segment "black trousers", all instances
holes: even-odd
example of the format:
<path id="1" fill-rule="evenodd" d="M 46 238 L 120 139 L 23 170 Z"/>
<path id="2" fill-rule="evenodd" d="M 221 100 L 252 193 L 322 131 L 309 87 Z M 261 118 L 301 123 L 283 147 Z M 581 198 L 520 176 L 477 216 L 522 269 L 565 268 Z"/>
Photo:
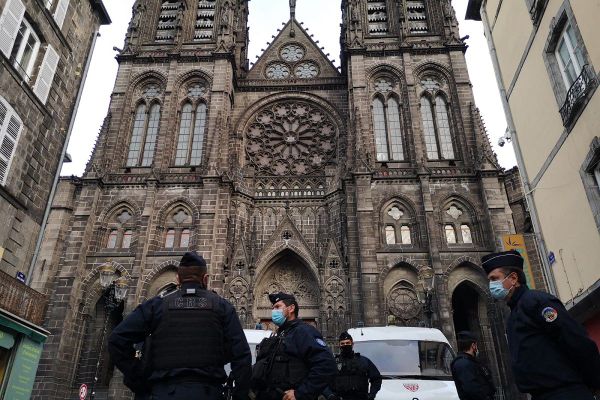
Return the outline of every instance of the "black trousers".
<path id="1" fill-rule="evenodd" d="M 183 382 L 171 383 L 166 382 L 153 384 L 150 400 L 224 400 L 223 390 L 221 386 L 194 382 Z"/>
<path id="2" fill-rule="evenodd" d="M 595 400 L 595 397 L 587 387 L 581 385 L 577 385 L 558 389 L 540 394 L 533 394 L 532 397 L 533 400 Z"/>

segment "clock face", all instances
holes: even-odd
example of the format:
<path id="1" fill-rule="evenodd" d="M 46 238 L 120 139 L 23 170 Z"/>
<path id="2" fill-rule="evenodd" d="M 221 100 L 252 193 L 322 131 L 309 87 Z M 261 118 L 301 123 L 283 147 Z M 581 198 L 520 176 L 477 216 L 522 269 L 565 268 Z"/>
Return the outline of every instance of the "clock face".
<path id="1" fill-rule="evenodd" d="M 292 44 L 284 46 L 280 53 L 282 59 L 289 62 L 294 62 L 299 60 L 304 57 L 304 49 L 298 45 Z"/>
<path id="2" fill-rule="evenodd" d="M 319 70 L 316 64 L 312 62 L 304 62 L 297 65 L 294 72 L 296 77 L 305 79 L 312 78 L 318 76 Z"/>
<path id="3" fill-rule="evenodd" d="M 290 77 L 290 70 L 288 66 L 282 63 L 274 63 L 269 65 L 266 70 L 266 74 L 267 78 L 272 79 L 284 79 Z"/>

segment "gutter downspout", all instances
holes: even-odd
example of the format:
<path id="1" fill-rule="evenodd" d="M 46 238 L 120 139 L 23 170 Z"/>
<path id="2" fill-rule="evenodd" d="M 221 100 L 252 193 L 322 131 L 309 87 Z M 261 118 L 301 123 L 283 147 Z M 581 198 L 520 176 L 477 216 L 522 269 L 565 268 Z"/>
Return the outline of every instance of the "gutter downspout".
<path id="1" fill-rule="evenodd" d="M 70 140 L 82 95 L 89 70 L 97 39 L 100 35 L 99 28 L 96 28 L 92 36 L 92 41 L 85 67 L 81 83 L 79 87 L 75 103 L 71 117 L 65 142 L 64 142 L 60 158 L 58 168 L 55 174 L 53 183 L 44 214 L 32 260 L 27 271 L 26 284 L 31 286 L 34 271 L 44 237 L 46 227 L 52 206 L 65 157 Z"/>
<path id="2" fill-rule="evenodd" d="M 491 58 L 494 67 L 495 75 L 510 136 L 513 141 L 513 147 L 515 152 L 520 173 L 524 188 L 524 193 L 529 209 L 535 234 L 534 233 L 535 240 L 538 246 L 544 274 L 544 279 L 549 292 L 556 296 L 558 295 L 554 275 L 548 260 L 548 251 L 546 247 L 541 228 L 533 194 L 535 188 L 531 188 L 523 157 L 518 139 L 517 132 L 504 83 L 495 45 L 493 38 L 488 15 L 486 10 L 487 0 L 484 0 L 481 5 L 480 12 Z"/>

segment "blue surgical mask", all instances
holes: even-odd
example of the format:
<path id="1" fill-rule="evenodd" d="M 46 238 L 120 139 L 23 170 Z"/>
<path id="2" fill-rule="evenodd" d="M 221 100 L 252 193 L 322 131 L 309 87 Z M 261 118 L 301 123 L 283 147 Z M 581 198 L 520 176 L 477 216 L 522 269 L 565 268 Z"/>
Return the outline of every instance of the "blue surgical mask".
<path id="1" fill-rule="evenodd" d="M 286 318 L 283 313 L 283 311 L 278 309 L 274 309 L 273 311 L 272 309 L 272 316 L 271 318 L 274 323 L 278 326 L 280 326 L 284 324 L 286 320 Z"/>
<path id="2" fill-rule="evenodd" d="M 507 277 L 501 281 L 491 281 L 489 284 L 489 288 L 491 296 L 495 299 L 500 300 L 504 300 L 507 296 L 510 290 L 511 289 L 504 288 L 503 283 L 507 278 Z"/>

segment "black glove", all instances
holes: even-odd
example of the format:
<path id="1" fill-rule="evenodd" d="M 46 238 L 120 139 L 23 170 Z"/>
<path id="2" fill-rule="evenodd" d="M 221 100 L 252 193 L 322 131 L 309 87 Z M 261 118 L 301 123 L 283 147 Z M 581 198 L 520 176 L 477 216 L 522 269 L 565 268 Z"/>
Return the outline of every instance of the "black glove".
<path id="1" fill-rule="evenodd" d="M 375 400 L 376 396 L 376 394 L 368 394 L 367 399 L 370 400 Z"/>

